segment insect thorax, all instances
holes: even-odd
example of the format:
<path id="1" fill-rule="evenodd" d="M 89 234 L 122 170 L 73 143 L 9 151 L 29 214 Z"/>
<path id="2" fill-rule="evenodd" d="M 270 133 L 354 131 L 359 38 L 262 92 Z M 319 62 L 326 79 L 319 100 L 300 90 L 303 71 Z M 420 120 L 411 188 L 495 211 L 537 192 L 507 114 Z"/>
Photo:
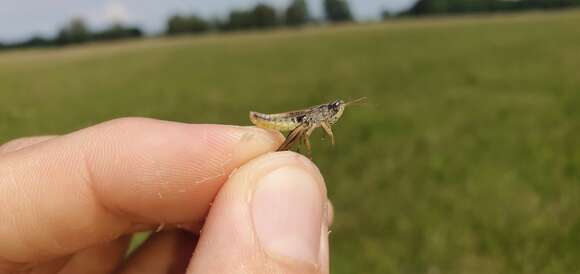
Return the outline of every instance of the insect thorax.
<path id="1" fill-rule="evenodd" d="M 345 106 L 341 104 L 339 108 L 337 109 L 335 109 L 329 110 L 329 116 L 328 121 L 330 124 L 334 124 L 335 123 L 339 120 L 342 115 L 344 111 Z"/>

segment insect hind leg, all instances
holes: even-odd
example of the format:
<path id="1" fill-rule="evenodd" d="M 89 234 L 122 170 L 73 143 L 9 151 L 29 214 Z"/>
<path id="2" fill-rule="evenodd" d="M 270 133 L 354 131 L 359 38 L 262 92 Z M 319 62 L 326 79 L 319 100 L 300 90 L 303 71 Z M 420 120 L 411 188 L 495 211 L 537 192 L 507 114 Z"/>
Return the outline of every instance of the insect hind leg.
<path id="1" fill-rule="evenodd" d="M 302 138 L 306 128 L 304 127 L 298 127 L 289 133 L 284 142 L 277 150 L 277 151 L 281 151 L 290 150 L 295 143 L 300 141 L 300 138 Z"/>

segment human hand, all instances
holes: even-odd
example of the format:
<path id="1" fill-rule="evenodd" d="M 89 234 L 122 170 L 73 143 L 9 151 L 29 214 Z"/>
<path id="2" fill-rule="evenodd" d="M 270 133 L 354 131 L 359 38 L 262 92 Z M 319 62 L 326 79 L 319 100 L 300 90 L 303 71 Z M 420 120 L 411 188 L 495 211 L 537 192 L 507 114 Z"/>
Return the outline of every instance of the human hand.
<path id="1" fill-rule="evenodd" d="M 0 273 L 176 273 L 328 273 L 328 225 L 332 218 L 332 209 L 327 200 L 325 184 L 317 168 L 306 158 L 291 152 L 267 153 L 275 150 L 283 140 L 280 134 L 256 128 L 214 125 L 194 125 L 139 118 L 124 118 L 107 122 L 66 135 L 18 139 L 0 147 Z M 156 229 L 162 224 L 167 230 L 155 234 L 130 257 L 125 256 L 131 232 Z"/>

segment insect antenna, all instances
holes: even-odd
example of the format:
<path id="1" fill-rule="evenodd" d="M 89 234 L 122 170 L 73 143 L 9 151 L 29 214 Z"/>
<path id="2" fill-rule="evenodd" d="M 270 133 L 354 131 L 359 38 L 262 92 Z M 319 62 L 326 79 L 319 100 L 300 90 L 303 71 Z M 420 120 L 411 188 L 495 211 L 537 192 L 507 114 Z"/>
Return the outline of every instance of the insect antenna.
<path id="1" fill-rule="evenodd" d="M 358 105 L 367 103 L 367 97 L 363 97 L 356 99 L 345 103 L 345 106 L 354 105 Z"/>

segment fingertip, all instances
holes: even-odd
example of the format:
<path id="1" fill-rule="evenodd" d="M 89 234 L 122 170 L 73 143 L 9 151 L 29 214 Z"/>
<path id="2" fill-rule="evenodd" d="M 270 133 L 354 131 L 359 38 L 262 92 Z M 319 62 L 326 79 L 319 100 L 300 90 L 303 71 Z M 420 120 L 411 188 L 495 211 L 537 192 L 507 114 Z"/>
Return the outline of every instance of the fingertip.
<path id="1" fill-rule="evenodd" d="M 320 246 L 320 227 L 322 226 L 324 205 L 323 199 L 316 182 L 316 178 L 304 169 L 296 167 L 280 167 L 269 172 L 258 180 L 251 202 L 251 211 L 254 228 L 261 246 L 270 257 L 287 261 L 296 261 L 314 265 L 318 262 L 318 257 Z"/>
<path id="2" fill-rule="evenodd" d="M 310 160 L 299 154 L 292 152 L 274 152 L 265 154 L 249 162 L 233 173 L 227 183 L 223 186 L 214 202 L 200 238 L 190 273 L 205 273 L 202 271 L 213 271 L 213 273 L 228 273 L 240 271 L 239 266 L 243 265 L 256 272 L 264 272 L 266 266 L 271 272 L 296 273 L 325 273 L 325 259 L 329 250 L 323 246 L 328 233 L 325 233 L 327 209 L 326 187 L 318 169 Z M 217 256 L 227 259 L 217 265 L 213 259 Z"/>

